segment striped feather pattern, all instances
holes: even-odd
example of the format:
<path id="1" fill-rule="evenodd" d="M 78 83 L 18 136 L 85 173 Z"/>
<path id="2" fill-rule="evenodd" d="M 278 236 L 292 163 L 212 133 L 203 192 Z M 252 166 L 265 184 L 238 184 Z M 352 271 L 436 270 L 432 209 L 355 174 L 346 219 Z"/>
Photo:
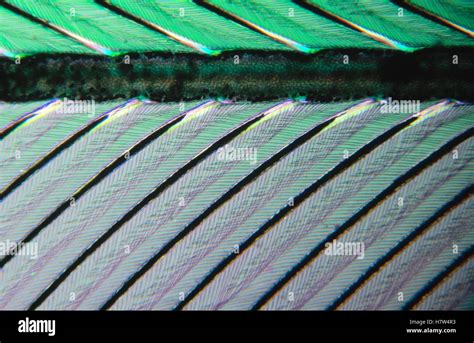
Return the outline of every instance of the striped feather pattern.
<path id="1" fill-rule="evenodd" d="M 474 5 L 472 1 L 466 0 L 439 1 L 435 2 L 427 0 L 407 0 L 407 2 L 423 12 L 437 19 L 448 26 L 452 27 L 474 38 Z"/>
<path id="2" fill-rule="evenodd" d="M 326 49 L 394 49 L 409 52 L 419 49 L 435 47 L 472 46 L 472 27 L 473 7 L 466 0 L 437 2 L 420 0 L 412 1 L 369 0 L 345 1 L 307 0 L 249 1 L 192 0 L 178 1 L 135 0 L 131 1 L 113 0 L 78 0 L 73 2 L 66 0 L 5 0 L 0 3 L 0 55 L 13 59 L 36 54 L 54 54 L 58 53 L 114 56 L 137 52 L 180 53 L 196 53 L 215 56 L 224 51 L 292 51 L 309 54 Z"/>
<path id="3" fill-rule="evenodd" d="M 0 7 L 0 54 L 7 57 L 14 58 L 32 54 L 45 53 L 70 53 L 95 54 L 94 51 L 69 38 L 35 23 L 7 9 Z"/>
<path id="4" fill-rule="evenodd" d="M 472 254 L 460 266 L 453 270 L 441 281 L 439 285 L 424 296 L 422 300 L 413 307 L 417 310 L 447 310 L 451 309 L 458 310 L 470 310 L 474 295 L 474 290 L 472 282 L 474 269 Z"/>
<path id="5" fill-rule="evenodd" d="M 390 1 L 380 0 L 356 0 L 340 2 L 321 0 L 310 0 L 309 2 L 329 15 L 373 38 L 395 48 L 408 51 L 428 46 L 449 46 L 464 45 L 466 42 L 466 36 L 457 31 L 438 24 L 412 12 L 403 7 L 398 6 Z M 472 45 L 472 41 L 466 44 Z"/>
<path id="6" fill-rule="evenodd" d="M 153 32 L 125 18 L 115 15 L 105 8 L 97 4 L 92 0 L 79 0 L 72 3 L 66 0 L 28 1 L 7 0 L 9 3 L 46 23 L 66 36 L 102 54 L 109 55 L 114 55 L 132 51 L 162 51 L 191 52 L 192 50 L 185 47 L 162 35 Z"/>
<path id="7" fill-rule="evenodd" d="M 22 175 L 19 167 L 30 171 L 0 200 L 0 240 L 38 245 L 37 258 L 26 255 L 26 247 L 1 258 L 0 309 L 182 309 L 186 310 L 391 309 L 473 309 L 471 252 L 474 238 L 471 224 L 473 171 L 473 106 L 448 99 L 421 104 L 419 111 L 407 109 L 398 113 L 386 113 L 384 102 L 372 99 L 343 103 L 318 104 L 299 100 L 253 103 L 209 100 L 185 103 L 157 103 L 143 99 L 96 104 L 96 113 L 90 116 L 80 112 L 66 113 L 58 108 L 62 101 L 55 99 L 46 103 L 0 104 L 1 129 L 10 128 L 0 141 L 2 152 L 22 148 L 22 159 L 0 159 L 3 186 Z M 327 253 L 327 242 L 362 242 L 363 258 L 355 253 L 340 255 Z"/>
<path id="8" fill-rule="evenodd" d="M 140 19 L 145 21 L 157 30 L 198 51 L 207 54 L 217 54 L 222 51 L 243 49 L 250 50 L 284 50 L 283 46 L 236 23 L 226 19 L 198 5 L 192 1 L 171 1 L 161 2 L 153 0 L 136 2 L 119 0 L 112 0 L 110 3 Z M 220 31 L 226 32 L 226 38 L 215 34 Z"/>

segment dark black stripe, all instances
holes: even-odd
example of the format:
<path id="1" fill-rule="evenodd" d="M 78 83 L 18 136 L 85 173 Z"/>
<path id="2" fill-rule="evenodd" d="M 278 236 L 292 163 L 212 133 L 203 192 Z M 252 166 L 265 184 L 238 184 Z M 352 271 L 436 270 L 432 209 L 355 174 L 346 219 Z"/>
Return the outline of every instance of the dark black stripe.
<path id="1" fill-rule="evenodd" d="M 63 151 L 75 143 L 76 141 L 89 132 L 102 122 L 107 119 L 109 111 L 110 112 L 127 104 L 122 104 L 104 113 L 91 121 L 86 125 L 68 137 L 63 141 L 52 149 L 45 155 L 33 163 L 26 171 L 21 174 L 3 189 L 0 193 L 0 202 L 3 200 L 33 174 L 44 166 Z"/>
<path id="2" fill-rule="evenodd" d="M 80 257 L 75 260 L 31 305 L 29 309 L 33 310 L 40 306 L 43 302 L 77 267 L 119 229 L 151 201 L 157 197 L 164 191 L 192 168 L 219 148 L 224 145 L 252 125 L 262 119 L 270 108 L 261 112 L 253 117 L 245 121 L 222 137 L 203 150 L 166 179 L 122 217 L 108 230 L 97 240 L 82 253 Z"/>
<path id="3" fill-rule="evenodd" d="M 127 159 L 140 151 L 153 141 L 159 137 L 167 131 L 173 126 L 182 120 L 190 110 L 188 110 L 169 121 L 142 139 L 129 150 L 123 153 L 93 177 L 89 181 L 85 186 L 77 191 L 61 204 L 51 213 L 20 242 L 23 243 L 27 243 L 33 239 L 47 226 L 55 220 L 67 209 L 71 206 L 72 199 L 76 201 L 92 188 L 99 183 L 117 168 L 127 161 Z M 10 253 L 0 260 L 0 269 L 16 255 Z"/>
<path id="4" fill-rule="evenodd" d="M 458 268 L 460 267 L 472 257 L 474 253 L 474 244 L 464 253 L 452 262 L 444 271 L 439 274 L 433 279 L 424 287 L 418 292 L 414 296 L 403 308 L 403 310 L 411 310 L 422 300 L 424 296 L 428 294 L 432 291 L 447 277 Z"/>
<path id="5" fill-rule="evenodd" d="M 412 123 L 418 119 L 412 116 L 386 131 L 368 143 L 346 159 L 341 162 L 302 192 L 295 197 L 293 207 L 289 204 L 282 208 L 270 219 L 249 237 L 243 244 L 239 246 L 240 254 L 253 244 L 257 239 L 268 231 L 271 227 L 277 223 L 301 203 L 334 177 L 338 175 L 354 164 L 358 160 L 368 154 L 402 130 L 407 127 Z M 220 262 L 190 293 L 174 310 L 181 310 L 185 306 L 203 289 L 223 270 L 239 255 L 232 253 Z"/>
<path id="6" fill-rule="evenodd" d="M 323 241 L 319 244 L 297 264 L 280 280 L 267 292 L 258 301 L 254 306 L 252 310 L 257 310 L 263 306 L 295 276 L 299 271 L 303 269 L 317 256 L 324 250 L 326 243 L 336 239 L 357 222 L 388 197 L 394 193 L 400 186 L 414 178 L 424 170 L 450 152 L 451 150 L 464 141 L 473 136 L 474 132 L 474 128 L 471 128 L 450 140 L 423 160 L 393 181 L 391 185 L 386 188 L 369 202 L 361 209 L 341 225 Z"/>
<path id="7" fill-rule="evenodd" d="M 390 0 L 397 6 L 407 9 L 412 12 L 429 20 L 455 31 L 460 32 L 470 37 L 469 35 L 468 35 L 464 32 L 460 30 L 455 26 L 451 25 L 448 23 L 443 21 L 427 10 L 425 11 L 422 9 L 414 5 L 403 0 Z M 445 19 L 449 22 L 451 21 L 446 18 L 443 19 Z"/>
<path id="8" fill-rule="evenodd" d="M 270 157 L 232 187 L 198 216 L 194 219 L 177 235 L 155 254 L 141 269 L 125 282 L 121 288 L 103 305 L 102 309 L 106 310 L 112 306 L 120 297 L 164 255 L 170 250 L 182 239 L 192 231 L 212 213 L 235 195 L 244 187 L 285 156 L 305 143 L 334 121 L 334 116 L 317 125 L 302 135 Z"/>
<path id="9" fill-rule="evenodd" d="M 460 192 L 451 200 L 438 209 L 433 216 L 430 217 L 408 235 L 404 239 L 385 255 L 382 257 L 353 284 L 332 304 L 326 310 L 334 310 L 354 294 L 357 289 L 374 274 L 382 268 L 384 264 L 391 260 L 394 256 L 404 249 L 409 243 L 430 228 L 435 222 L 446 214 L 455 207 L 462 203 L 465 199 L 469 197 L 474 190 L 474 185 L 471 185 Z"/>

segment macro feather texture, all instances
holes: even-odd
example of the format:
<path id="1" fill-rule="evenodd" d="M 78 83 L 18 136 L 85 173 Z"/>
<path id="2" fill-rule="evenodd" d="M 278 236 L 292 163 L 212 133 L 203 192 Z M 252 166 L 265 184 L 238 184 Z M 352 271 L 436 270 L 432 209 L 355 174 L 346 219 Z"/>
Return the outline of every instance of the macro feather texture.
<path id="1" fill-rule="evenodd" d="M 440 4 L 424 1 L 414 1 L 402 2 L 400 7 L 388 0 L 341 1 L 305 0 L 297 1 L 281 0 L 268 2 L 204 0 L 200 1 L 168 1 L 162 2 L 154 0 L 127 1 L 117 0 L 80 0 L 72 2 L 65 0 L 5 0 L 0 3 L 0 54 L 10 58 L 15 58 L 37 54 L 51 53 L 116 56 L 132 53 L 152 52 L 178 54 L 196 53 L 215 56 L 225 51 L 292 51 L 309 54 L 328 49 L 393 49 L 409 52 L 424 48 L 460 46 L 472 46 L 474 9 L 468 2 L 458 1 Z M 420 15 L 420 11 L 430 18 Z"/>
<path id="2" fill-rule="evenodd" d="M 95 114 L 87 115 L 78 111 L 65 115 L 59 107 L 63 100 L 18 105 L 3 103 L 1 109 L 10 113 L 2 122 L 2 128 L 13 127 L 0 143 L 9 157 L 19 148 L 24 159 L 3 159 L 4 184 L 14 179 L 17 168 L 37 168 L 0 201 L 1 240 L 38 245 L 36 259 L 18 252 L 2 260 L 1 309 L 182 309 L 186 310 L 209 309 L 400 309 L 408 303 L 414 308 L 437 308 L 432 298 L 443 295 L 439 308 L 472 308 L 472 287 L 463 288 L 462 298 L 453 287 L 470 273 L 469 262 L 458 262 L 459 268 L 446 272 L 460 257 L 468 258 L 474 237 L 469 223 L 472 201 L 472 162 L 473 106 L 452 100 L 422 103 L 419 108 L 386 114 L 385 100 L 367 99 L 353 102 L 315 103 L 299 100 L 253 103 L 209 100 L 185 103 L 156 103 L 143 98 L 97 104 Z M 328 255 L 326 244 L 337 241 L 363 243 L 365 257 Z M 91 128 L 58 151 L 56 146 L 85 126 Z M 401 289 L 406 301 L 397 300 Z"/>

